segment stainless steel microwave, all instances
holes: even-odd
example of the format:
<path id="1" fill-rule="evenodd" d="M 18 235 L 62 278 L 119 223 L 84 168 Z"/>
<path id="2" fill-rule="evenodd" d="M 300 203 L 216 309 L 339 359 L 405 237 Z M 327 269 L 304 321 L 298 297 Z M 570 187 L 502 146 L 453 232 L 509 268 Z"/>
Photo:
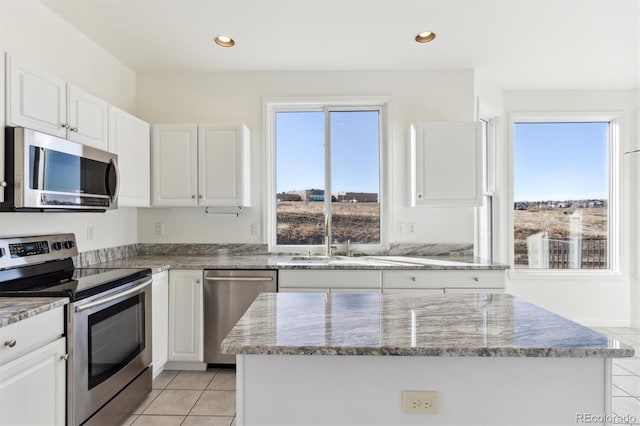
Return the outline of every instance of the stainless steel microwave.
<path id="1" fill-rule="evenodd" d="M 21 127 L 5 127 L 5 201 L 0 204 L 0 211 L 103 211 L 117 208 L 117 199 L 119 187 L 119 178 L 117 158 L 115 154 Z"/>

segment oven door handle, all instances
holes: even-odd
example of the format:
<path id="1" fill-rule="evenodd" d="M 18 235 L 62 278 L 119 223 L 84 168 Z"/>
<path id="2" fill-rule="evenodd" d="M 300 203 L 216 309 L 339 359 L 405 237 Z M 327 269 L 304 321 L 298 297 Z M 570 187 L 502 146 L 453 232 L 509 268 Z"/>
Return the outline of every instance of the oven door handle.
<path id="1" fill-rule="evenodd" d="M 83 305 L 77 306 L 75 308 L 76 313 L 101 305 L 105 304 L 117 299 L 130 295 L 137 293 L 141 293 L 144 288 L 148 286 L 152 283 L 152 279 L 149 279 L 137 286 L 127 290 L 114 294 L 108 296 Z"/>

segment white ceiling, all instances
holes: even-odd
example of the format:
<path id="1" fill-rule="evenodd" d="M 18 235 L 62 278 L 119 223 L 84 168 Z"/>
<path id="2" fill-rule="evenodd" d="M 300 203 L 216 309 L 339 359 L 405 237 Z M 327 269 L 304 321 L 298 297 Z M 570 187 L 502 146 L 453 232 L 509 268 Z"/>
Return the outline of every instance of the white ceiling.
<path id="1" fill-rule="evenodd" d="M 40 0 L 46 5 L 134 70 L 141 72 L 169 71 L 290 70 L 401 70 L 473 68 L 505 89 L 552 89 L 631 88 L 640 86 L 640 0 Z M 216 34 L 230 34 L 238 43 L 232 48 L 220 48 L 211 41 Z M 425 45 L 413 41 L 415 33 L 431 30 L 437 34 L 436 40 Z"/>

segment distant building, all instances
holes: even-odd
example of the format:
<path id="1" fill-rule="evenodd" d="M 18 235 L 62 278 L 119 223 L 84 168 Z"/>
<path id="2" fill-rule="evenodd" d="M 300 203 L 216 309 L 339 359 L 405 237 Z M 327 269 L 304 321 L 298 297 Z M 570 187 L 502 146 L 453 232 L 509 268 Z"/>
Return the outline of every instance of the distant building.
<path id="1" fill-rule="evenodd" d="M 298 194 L 289 192 L 290 193 L 281 192 L 283 193 L 278 193 L 276 196 L 278 202 L 287 201 L 302 201 L 302 197 Z"/>
<path id="2" fill-rule="evenodd" d="M 335 201 L 340 202 L 378 202 L 378 193 L 350 192 L 340 192 L 334 195 Z"/>
<path id="3" fill-rule="evenodd" d="M 309 189 L 303 190 L 291 191 L 287 192 L 287 196 L 294 197 L 300 197 L 297 199 L 292 199 L 289 201 L 324 201 L 324 190 L 316 189 Z"/>

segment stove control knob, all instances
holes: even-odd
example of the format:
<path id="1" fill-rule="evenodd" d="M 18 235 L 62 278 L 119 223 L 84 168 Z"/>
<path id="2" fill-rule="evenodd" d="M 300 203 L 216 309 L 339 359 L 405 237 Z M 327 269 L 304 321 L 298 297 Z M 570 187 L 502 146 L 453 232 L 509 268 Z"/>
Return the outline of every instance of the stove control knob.
<path id="1" fill-rule="evenodd" d="M 74 242 L 70 240 L 64 242 L 64 246 L 66 249 L 70 249 L 74 247 Z"/>
<path id="2" fill-rule="evenodd" d="M 53 249 L 57 251 L 61 249 L 62 249 L 62 243 L 60 242 L 54 242 L 52 245 Z"/>

